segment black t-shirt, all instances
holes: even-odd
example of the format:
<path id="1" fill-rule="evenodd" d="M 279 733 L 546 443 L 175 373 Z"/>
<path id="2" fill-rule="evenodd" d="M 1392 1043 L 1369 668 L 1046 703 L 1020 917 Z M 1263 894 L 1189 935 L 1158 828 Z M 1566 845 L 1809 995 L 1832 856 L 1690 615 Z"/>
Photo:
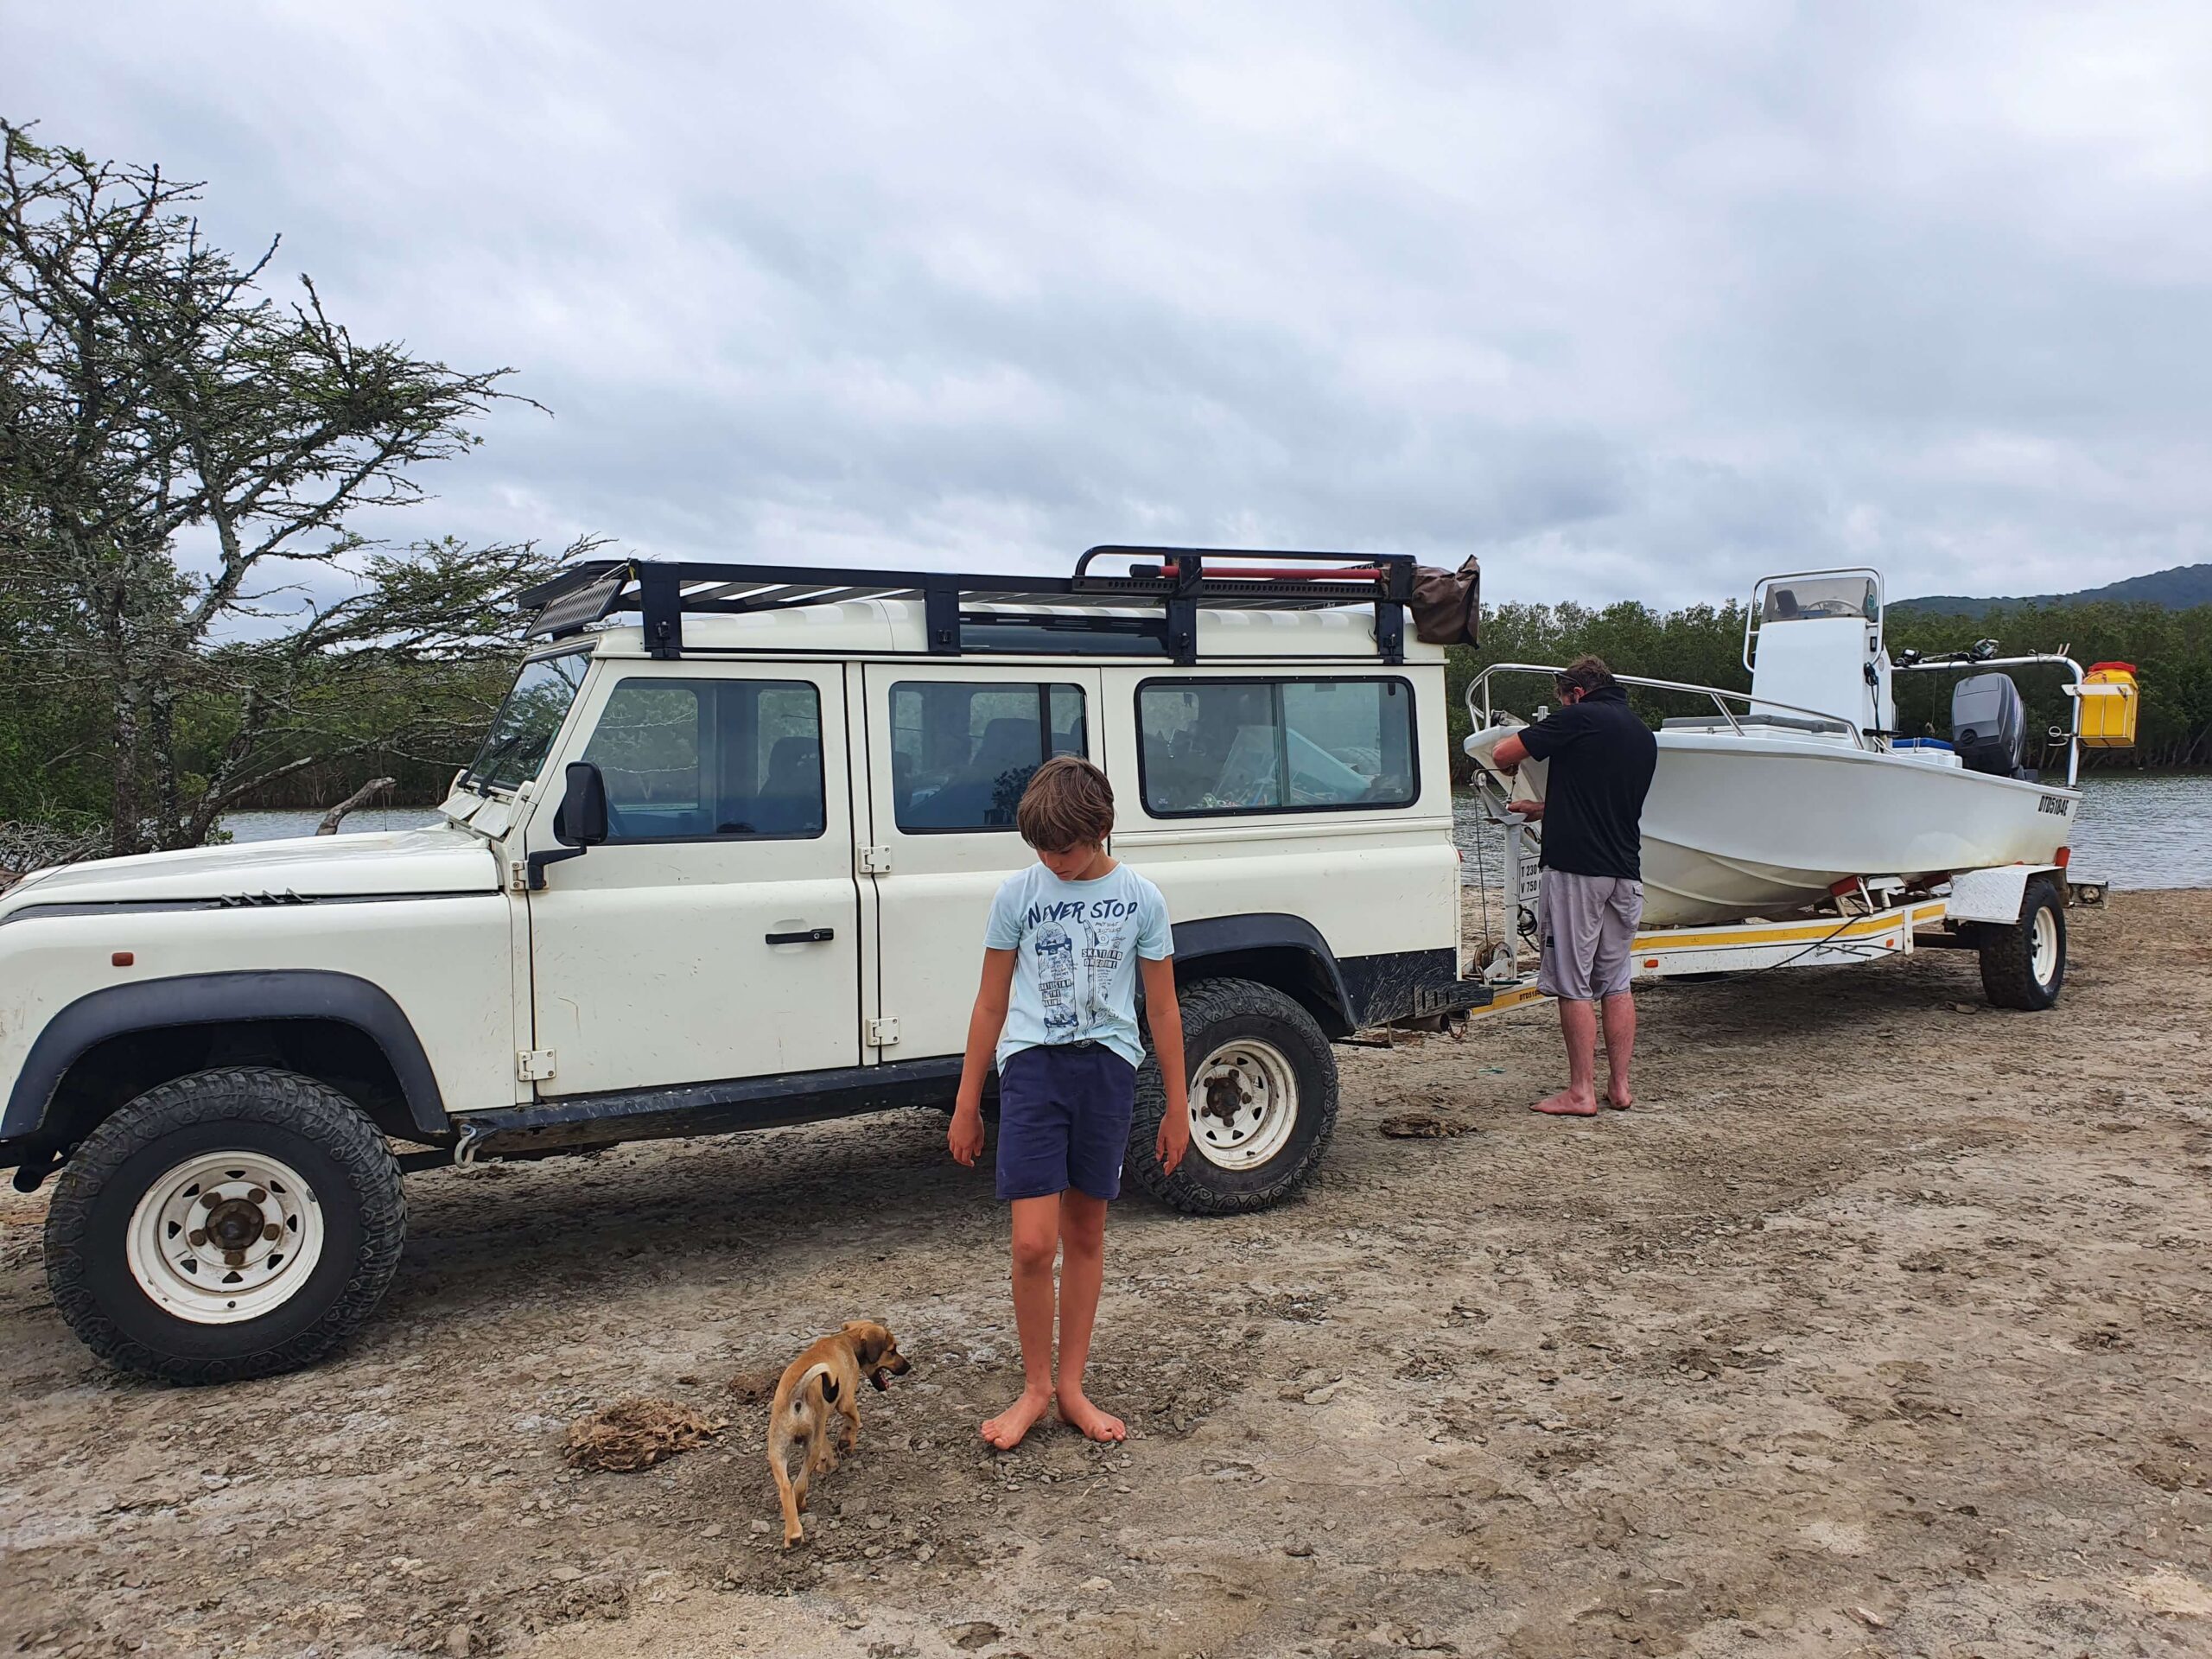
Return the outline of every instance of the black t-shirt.
<path id="1" fill-rule="evenodd" d="M 1639 817 L 1656 766 L 1656 738 L 1630 708 L 1622 690 L 1614 685 L 1589 692 L 1580 702 L 1553 710 L 1545 720 L 1525 727 L 1520 734 L 1529 756 L 1550 762 L 1542 818 L 1541 865 L 1567 873 L 1641 880 Z"/>

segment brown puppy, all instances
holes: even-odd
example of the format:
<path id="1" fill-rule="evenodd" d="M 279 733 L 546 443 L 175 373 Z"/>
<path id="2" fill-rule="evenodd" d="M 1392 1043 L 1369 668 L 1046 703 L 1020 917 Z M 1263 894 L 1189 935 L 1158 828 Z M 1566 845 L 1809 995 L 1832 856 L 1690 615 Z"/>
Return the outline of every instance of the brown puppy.
<path id="1" fill-rule="evenodd" d="M 886 1376 L 906 1375 L 910 1363 L 897 1351 L 895 1337 L 882 1324 L 848 1322 L 838 1333 L 820 1339 L 803 1351 L 785 1370 L 773 1395 L 766 1445 L 767 1455 L 781 1499 L 786 1548 L 804 1537 L 798 1512 L 804 1508 L 811 1476 L 834 1468 L 837 1461 L 828 1443 L 829 1420 L 833 1412 L 843 1418 L 840 1449 L 849 1452 L 856 1445 L 858 1427 L 857 1390 L 863 1375 L 880 1390 L 887 1389 Z M 795 1481 L 788 1467 L 792 1450 L 804 1441 L 805 1456 Z"/>

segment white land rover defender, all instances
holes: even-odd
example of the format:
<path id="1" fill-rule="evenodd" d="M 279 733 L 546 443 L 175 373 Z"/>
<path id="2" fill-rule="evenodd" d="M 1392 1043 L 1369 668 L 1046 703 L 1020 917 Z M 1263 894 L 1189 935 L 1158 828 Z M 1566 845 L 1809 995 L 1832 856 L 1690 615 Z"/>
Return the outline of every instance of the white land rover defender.
<path id="1" fill-rule="evenodd" d="M 102 861 L 31 876 L 0 899 L 0 1158 L 27 1191 L 59 1169 L 44 1240 L 54 1301 L 86 1344 L 115 1365 L 181 1382 L 241 1378 L 312 1362 L 361 1322 L 387 1288 L 404 1246 L 402 1170 L 950 1102 L 993 890 L 1032 856 L 1013 827 L 1025 780 L 1048 755 L 1084 753 L 1109 771 L 1120 802 L 1113 851 L 1156 880 L 1169 902 L 1192 1084 L 1192 1154 L 1170 1176 L 1151 1154 L 1164 1092 L 1147 1067 L 1129 1163 L 1151 1193 L 1193 1214 L 1256 1209 L 1297 1188 L 1327 1145 L 1338 1103 L 1332 1042 L 1379 1022 L 1436 1021 L 1484 997 L 1461 977 L 1441 650 L 1408 638 L 1414 567 L 1401 558 L 1098 548 L 1062 579 L 623 562 L 585 564 L 522 596 L 536 645 L 435 827 Z"/>

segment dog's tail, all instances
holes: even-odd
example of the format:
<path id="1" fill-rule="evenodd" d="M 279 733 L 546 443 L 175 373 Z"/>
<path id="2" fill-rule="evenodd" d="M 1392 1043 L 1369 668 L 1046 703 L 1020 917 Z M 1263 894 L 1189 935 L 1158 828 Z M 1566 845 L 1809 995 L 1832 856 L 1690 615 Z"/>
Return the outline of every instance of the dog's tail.
<path id="1" fill-rule="evenodd" d="M 810 1408 L 818 1412 L 826 1405 L 835 1403 L 838 1397 L 839 1385 L 830 1363 L 817 1363 L 803 1372 L 791 1395 L 791 1407 L 795 1415 L 803 1408 Z"/>

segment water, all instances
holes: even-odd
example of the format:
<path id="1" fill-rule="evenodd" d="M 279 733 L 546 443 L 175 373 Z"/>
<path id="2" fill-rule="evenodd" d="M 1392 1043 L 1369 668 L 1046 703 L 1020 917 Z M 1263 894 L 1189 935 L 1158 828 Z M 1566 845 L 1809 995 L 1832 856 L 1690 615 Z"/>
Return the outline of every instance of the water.
<path id="1" fill-rule="evenodd" d="M 2074 837 L 2070 873 L 2078 878 L 2105 877 L 2116 888 L 2212 887 L 2212 774 L 2190 773 L 2148 776 L 2091 776 L 2086 782 Z"/>
<path id="2" fill-rule="evenodd" d="M 2103 877 L 2117 889 L 2212 887 L 2212 773 L 2148 775 L 2093 775 L 2087 779 L 2073 842 L 2072 872 L 2078 878 Z M 322 814 L 314 809 L 247 810 L 228 814 L 221 823 L 237 842 L 312 835 Z M 360 810 L 345 819 L 340 833 L 410 829 L 435 823 L 438 815 L 429 807 L 377 807 Z M 1497 836 L 1477 837 L 1473 799 L 1462 794 L 1455 803 L 1459 842 L 1468 858 L 1465 878 L 1472 885 L 1485 855 L 1494 866 L 1499 847 Z M 1491 870 L 1493 885 L 1502 873 Z"/>
<path id="3" fill-rule="evenodd" d="M 325 814 L 322 809 L 270 809 L 233 811 L 222 817 L 219 828 L 229 832 L 233 842 L 240 843 L 313 836 Z M 440 817 L 433 808 L 368 806 L 349 814 L 341 823 L 339 833 L 346 834 L 414 829 L 436 823 Z"/>
<path id="4" fill-rule="evenodd" d="M 2086 779 L 2073 837 L 2069 873 L 2076 879 L 2104 879 L 2115 889 L 2212 887 L 2212 773 L 2154 775 L 2092 774 Z M 1454 799 L 1458 838 L 1466 858 L 1462 880 L 1472 887 L 1484 873 L 1494 887 L 1502 879 L 1502 839 L 1495 835 L 1478 836 L 1478 816 L 1471 795 Z"/>

